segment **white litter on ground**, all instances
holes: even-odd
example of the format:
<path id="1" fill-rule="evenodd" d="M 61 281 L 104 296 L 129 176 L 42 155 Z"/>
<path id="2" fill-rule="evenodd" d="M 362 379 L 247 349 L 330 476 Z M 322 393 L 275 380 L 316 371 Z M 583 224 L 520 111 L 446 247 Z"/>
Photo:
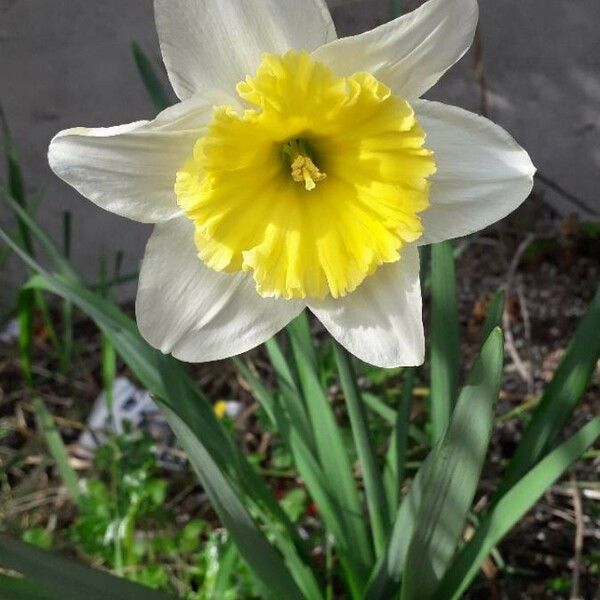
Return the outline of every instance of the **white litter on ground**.
<path id="1" fill-rule="evenodd" d="M 4 327 L 0 332 L 0 344 L 7 345 L 11 345 L 15 343 L 18 339 L 19 335 L 19 324 L 17 319 L 11 319 Z"/>
<path id="2" fill-rule="evenodd" d="M 104 443 L 110 434 L 121 434 L 130 429 L 143 429 L 155 440 L 157 447 L 157 458 L 162 467 L 177 470 L 183 467 L 186 461 L 182 452 L 178 450 L 173 433 L 161 413 L 157 404 L 152 398 L 148 391 L 137 388 L 132 381 L 125 377 L 117 377 L 114 382 L 112 398 L 112 409 L 109 413 L 106 393 L 102 392 L 97 398 L 87 420 L 87 429 L 81 435 L 78 441 L 78 453 L 90 459 L 95 453 L 96 449 Z"/>

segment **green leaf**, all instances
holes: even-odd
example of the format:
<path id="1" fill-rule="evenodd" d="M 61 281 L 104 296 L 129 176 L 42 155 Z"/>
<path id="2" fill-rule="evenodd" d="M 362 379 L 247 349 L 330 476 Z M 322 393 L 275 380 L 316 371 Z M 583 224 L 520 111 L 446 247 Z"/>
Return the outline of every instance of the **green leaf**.
<path id="1" fill-rule="evenodd" d="M 386 467 L 384 473 L 384 481 L 390 514 L 395 514 L 400 500 L 401 489 L 404 481 L 405 465 L 406 454 L 408 443 L 413 386 L 415 374 L 415 368 L 406 369 L 399 408 L 396 417 L 386 457 Z"/>
<path id="2" fill-rule="evenodd" d="M 362 400 L 366 407 L 390 424 L 394 425 L 397 418 L 397 412 L 392 407 L 388 405 L 377 396 L 370 392 L 362 391 Z"/>
<path id="3" fill-rule="evenodd" d="M 373 570 L 365 596 L 366 600 L 386 600 L 394 596 L 397 590 L 404 567 L 411 538 L 423 499 L 425 485 L 430 478 L 435 450 L 432 450 L 424 461 L 412 482 L 409 492 L 404 498 L 399 508 L 393 525 L 392 532 L 386 553 L 378 562 Z"/>
<path id="4" fill-rule="evenodd" d="M 191 462 L 203 486 L 222 522 L 228 530 L 238 549 L 255 573 L 269 590 L 269 595 L 274 598 L 292 598 L 302 599 L 303 595 L 290 575 L 281 557 L 259 529 L 240 499 L 204 446 L 183 420 L 173 411 L 168 408 L 162 408 L 168 421 Z"/>
<path id="5" fill-rule="evenodd" d="M 428 519 L 438 519 L 441 524 L 444 520 L 444 513 L 439 514 L 440 506 L 432 507 L 430 497 L 435 488 L 441 494 L 444 476 L 443 467 L 453 468 L 452 464 L 464 449 L 459 439 L 456 450 L 458 454 L 449 451 L 449 443 L 457 440 L 457 432 L 463 427 L 471 409 L 470 403 L 474 402 L 476 412 L 486 415 L 490 411 L 494 398 L 490 400 L 489 395 L 493 377 L 499 377 L 498 373 L 483 372 L 494 362 L 494 355 L 499 355 L 497 369 L 501 369 L 502 345 L 500 331 L 495 331 L 487 342 L 484 356 L 483 351 L 469 375 L 467 383 L 460 396 L 449 431 L 444 438 L 426 458 L 413 481 L 410 490 L 402 502 L 393 525 L 392 533 L 386 554 L 378 563 L 373 571 L 366 596 L 370 600 L 386 600 L 395 594 L 402 575 L 405 571 L 409 551 L 416 552 L 412 547 L 413 533 L 419 525 L 421 534 L 427 526 Z M 484 402 L 472 400 L 477 392 L 489 393 Z M 458 490 L 457 498 L 467 504 L 468 491 Z M 460 474 L 451 484 L 457 487 L 465 482 Z M 455 532 L 458 527 L 462 528 L 464 517 L 459 525 L 451 524 L 449 531 Z M 468 479 L 472 482 L 475 477 L 474 469 L 475 465 L 470 466 L 471 475 Z M 440 532 L 440 540 L 450 544 L 444 532 Z M 430 507 L 425 510 L 424 503 L 429 501 Z"/>
<path id="6" fill-rule="evenodd" d="M 310 363 L 312 369 L 318 373 L 319 368 L 318 359 L 315 349 L 314 349 L 309 320 L 307 311 L 305 310 L 286 327 L 288 334 L 293 335 L 296 342 L 302 349 L 304 355 Z"/>
<path id="7" fill-rule="evenodd" d="M 430 478 L 427 484 L 408 552 L 402 589 L 402 600 L 425 600 L 431 597 L 442 578 L 451 560 L 459 541 L 476 491 L 492 430 L 495 403 L 498 397 L 503 369 L 503 338 L 500 329 L 496 328 L 490 335 L 472 369 L 457 402 L 448 430 L 440 445 L 435 451 Z"/>
<path id="8" fill-rule="evenodd" d="M 17 304 L 17 311 L 19 327 L 19 334 L 18 338 L 19 344 L 19 355 L 21 370 L 26 383 L 32 389 L 34 385 L 32 370 L 32 360 L 31 355 L 33 347 L 34 329 L 35 290 L 24 288 L 19 293 Z"/>
<path id="9" fill-rule="evenodd" d="M 4 193 L 3 195 L 4 200 L 14 212 L 30 233 L 40 245 L 51 265 L 54 269 L 69 278 L 81 281 L 80 277 L 71 264 L 57 248 L 49 237 L 39 226 L 26 209 L 25 210 L 12 195 Z M 7 243 L 22 259 L 32 270 L 39 272 L 44 270 L 34 261 L 34 257 L 24 248 L 13 240 L 10 244 L 7 239 L 4 238 Z"/>
<path id="10" fill-rule="evenodd" d="M 345 398 L 364 483 L 366 494 L 368 511 L 376 554 L 378 556 L 383 553 L 388 535 L 390 522 L 382 478 L 375 456 L 375 451 L 369 428 L 367 414 L 358 387 L 355 373 L 348 352 L 336 342 L 334 342 L 334 351 L 341 384 Z"/>
<path id="11" fill-rule="evenodd" d="M 158 111 L 162 111 L 171 104 L 168 95 L 156 74 L 153 66 L 137 42 L 132 42 L 132 51 L 137 68 L 143 83 L 155 107 Z"/>
<path id="12" fill-rule="evenodd" d="M 431 246 L 431 313 L 431 383 L 430 406 L 433 444 L 437 443 L 442 438 L 448 425 L 458 390 L 459 364 L 459 345 L 458 314 L 453 250 L 451 242 L 447 241 Z"/>
<path id="13" fill-rule="evenodd" d="M 345 577 L 352 598 L 362 598 L 361 591 L 363 585 L 363 576 L 354 566 L 357 560 L 354 540 L 348 535 L 344 514 L 345 508 L 339 504 L 338 498 L 331 492 L 328 475 L 321 467 L 318 462 L 297 430 L 287 424 L 283 417 L 278 420 L 280 433 L 289 440 L 289 445 L 293 453 L 296 466 L 303 481 L 319 509 L 320 514 L 327 530 L 335 539 L 338 555 L 344 569 Z"/>
<path id="14" fill-rule="evenodd" d="M 21 207 L 26 208 L 25 186 L 24 186 L 21 168 L 19 163 L 15 146 L 11 137 L 8 125 L 2 106 L 0 104 L 0 123 L 2 127 L 5 156 L 6 156 L 7 180 L 8 194 L 13 197 Z M 17 222 L 22 244 L 29 255 L 34 256 L 34 249 L 31 236 L 27 226 L 17 214 Z"/>
<path id="15" fill-rule="evenodd" d="M 307 407 L 318 456 L 318 461 L 326 475 L 327 486 L 341 510 L 339 517 L 343 524 L 343 531 L 352 544 L 342 543 L 353 552 L 348 558 L 361 578 L 367 573 L 373 559 L 372 552 L 363 517 L 359 495 L 347 451 L 326 394 L 315 370 L 311 357 L 306 355 L 304 344 L 293 329 L 290 333 L 291 344 L 302 390 L 302 394 Z"/>
<path id="16" fill-rule="evenodd" d="M 70 464 L 68 453 L 61 436 L 53 421 L 51 416 L 43 402 L 40 398 L 35 398 L 33 403 L 38 429 L 43 436 L 58 471 L 72 500 L 77 503 L 80 503 L 81 495 L 78 476 Z"/>
<path id="17" fill-rule="evenodd" d="M 397 420 L 398 412 L 389 406 L 374 394 L 369 392 L 363 391 L 362 394 L 362 399 L 366 407 L 368 408 L 391 425 L 395 427 Z M 416 443 L 427 447 L 430 443 L 429 437 L 422 431 L 413 425 L 408 425 L 408 436 L 416 442 Z"/>
<path id="18" fill-rule="evenodd" d="M 501 290 L 496 293 L 489 306 L 484 324 L 482 328 L 481 339 L 482 345 L 487 340 L 494 328 L 502 326 L 502 319 L 504 311 L 505 301 L 505 292 Z"/>
<path id="19" fill-rule="evenodd" d="M 280 346 L 275 337 L 266 342 L 265 346 L 276 374 L 278 387 L 281 394 L 281 399 L 284 410 L 290 420 L 294 424 L 294 428 L 298 429 L 306 442 L 313 452 L 315 452 L 315 443 L 308 416 L 306 405 L 302 397 L 291 369 Z"/>
<path id="20" fill-rule="evenodd" d="M 105 600 L 109 598 L 113 600 L 169 600 L 170 596 L 113 576 L 104 572 L 88 568 L 58 554 L 43 550 L 0 534 L 0 566 L 19 572 L 47 592 L 49 596 L 31 596 L 32 599 L 59 598 L 66 600 Z M 35 589 L 30 585 L 31 591 Z"/>
<path id="21" fill-rule="evenodd" d="M 265 410 L 269 414 L 278 433 L 289 449 L 293 456 L 296 467 L 305 485 L 318 508 L 326 528 L 334 536 L 347 579 L 348 584 L 355 598 L 360 597 L 360 583 L 357 579 L 357 574 L 345 556 L 351 556 L 355 550 L 351 541 L 348 537 L 344 528 L 344 522 L 340 518 L 341 508 L 329 490 L 327 484 L 328 478 L 320 466 L 313 451 L 309 446 L 306 438 L 298 424 L 282 406 L 285 401 L 282 397 L 278 402 L 246 365 L 236 358 L 235 364 L 250 386 L 255 396 Z M 279 366 L 285 378 L 290 372 L 281 353 L 279 360 L 284 361 Z M 278 346 L 274 352 L 276 356 L 279 351 Z"/>
<path id="22" fill-rule="evenodd" d="M 434 597 L 438 600 L 458 600 L 477 574 L 481 564 L 492 550 L 521 518 L 535 505 L 546 489 L 552 485 L 600 436 L 600 415 L 588 423 L 573 436 L 550 453 L 502 496 L 493 509 L 482 518 L 474 535 L 462 549 L 449 568 Z"/>
<path id="23" fill-rule="evenodd" d="M 559 434 L 570 418 L 586 388 L 600 357 L 600 286 L 579 325 L 553 378 L 547 386 L 526 430 L 508 466 L 495 498 L 500 497 L 549 451 Z"/>
<path id="24" fill-rule="evenodd" d="M 247 383 L 255 397 L 267 414 L 270 421 L 274 424 L 276 423 L 274 401 L 272 394 L 267 389 L 263 384 L 259 378 L 245 362 L 238 357 L 233 357 L 232 360 L 236 369 Z"/>
<path id="25" fill-rule="evenodd" d="M 231 579 L 237 564 L 239 555 L 235 546 L 231 543 L 227 543 L 226 547 L 219 561 L 219 569 L 214 587 L 214 598 L 225 598 L 227 590 L 229 589 Z"/>
<path id="26" fill-rule="evenodd" d="M 394 19 L 401 16 L 404 12 L 403 7 L 403 0 L 390 0 L 390 10 L 391 18 Z"/>
<path id="27" fill-rule="evenodd" d="M 0 574 L 0 590 L 5 600 L 61 600 L 62 596 L 59 594 L 51 594 L 34 582 L 27 578 L 21 577 L 13 577 Z"/>

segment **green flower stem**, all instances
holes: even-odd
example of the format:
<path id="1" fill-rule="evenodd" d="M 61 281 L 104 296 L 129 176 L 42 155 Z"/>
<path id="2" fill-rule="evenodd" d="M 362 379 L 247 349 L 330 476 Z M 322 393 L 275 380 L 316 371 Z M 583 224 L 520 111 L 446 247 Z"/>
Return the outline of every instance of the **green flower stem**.
<path id="1" fill-rule="evenodd" d="M 345 398 L 351 425 L 362 473 L 366 494 L 369 517 L 372 530 L 376 555 L 381 556 L 385 549 L 390 524 L 382 477 L 377 465 L 374 449 L 368 426 L 367 414 L 356 382 L 356 378 L 348 352 L 336 342 L 334 342 L 335 356 L 342 388 Z"/>

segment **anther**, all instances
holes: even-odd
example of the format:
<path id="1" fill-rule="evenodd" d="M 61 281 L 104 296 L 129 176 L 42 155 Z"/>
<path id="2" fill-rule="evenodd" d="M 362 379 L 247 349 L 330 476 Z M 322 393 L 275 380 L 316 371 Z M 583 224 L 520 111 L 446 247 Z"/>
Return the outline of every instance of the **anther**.
<path id="1" fill-rule="evenodd" d="M 305 188 L 307 191 L 311 191 L 315 189 L 317 183 L 323 180 L 328 176 L 324 173 L 322 173 L 309 157 L 301 154 L 299 154 L 294 160 L 291 165 L 291 171 L 292 179 L 297 182 L 304 182 Z"/>

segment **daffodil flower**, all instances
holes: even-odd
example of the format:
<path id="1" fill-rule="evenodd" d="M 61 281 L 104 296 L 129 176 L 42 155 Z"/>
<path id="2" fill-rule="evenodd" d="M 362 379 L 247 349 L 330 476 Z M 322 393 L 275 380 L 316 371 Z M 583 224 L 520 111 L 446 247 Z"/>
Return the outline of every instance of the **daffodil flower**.
<path id="1" fill-rule="evenodd" d="M 171 83 L 181 102 L 150 120 L 109 128 L 65 130 L 52 139 L 49 152 L 50 167 L 63 179 L 98 206 L 134 220 L 156 224 L 142 263 L 136 306 L 137 321 L 142 335 L 154 346 L 185 361 L 212 361 L 247 351 L 268 339 L 307 307 L 342 345 L 361 359 L 383 367 L 421 364 L 425 351 L 417 246 L 470 234 L 504 217 L 521 203 L 531 191 L 534 169 L 528 155 L 505 131 L 484 118 L 461 109 L 419 99 L 471 46 L 479 11 L 475 0 L 430 0 L 415 11 L 361 35 L 339 39 L 323 0 L 154 0 L 161 49 Z"/>

